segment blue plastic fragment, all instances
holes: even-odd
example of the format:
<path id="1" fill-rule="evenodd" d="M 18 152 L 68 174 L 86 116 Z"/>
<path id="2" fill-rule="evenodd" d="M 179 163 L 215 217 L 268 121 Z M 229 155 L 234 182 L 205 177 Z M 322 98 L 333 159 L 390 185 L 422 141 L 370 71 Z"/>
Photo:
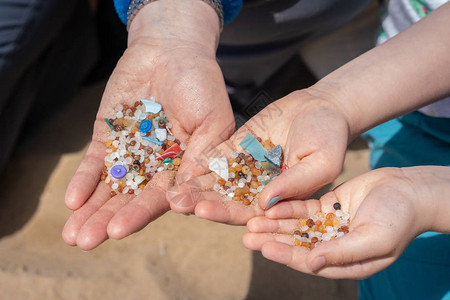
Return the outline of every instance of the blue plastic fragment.
<path id="1" fill-rule="evenodd" d="M 267 151 L 266 150 L 258 140 L 250 133 L 248 133 L 241 142 L 240 146 L 248 151 L 253 157 L 255 159 L 259 161 L 266 161 L 265 155 Z"/>
<path id="2" fill-rule="evenodd" d="M 265 157 L 269 162 L 278 167 L 280 167 L 281 163 L 282 154 L 282 150 L 281 145 L 278 145 L 272 149 L 265 154 Z"/>
<path id="3" fill-rule="evenodd" d="M 153 101 L 141 99 L 141 101 L 144 105 L 146 110 L 146 113 L 151 113 L 156 114 L 160 112 L 162 108 L 162 107 L 160 104 Z"/>
<path id="4" fill-rule="evenodd" d="M 148 120 L 144 120 L 144 122 L 143 120 L 139 127 L 139 131 L 145 133 L 146 133 L 151 130 L 152 126 L 152 122 Z"/>
<path id="5" fill-rule="evenodd" d="M 141 136 L 143 137 L 141 138 L 149 141 L 155 144 L 162 146 L 164 144 L 159 141 L 145 136 Z"/>

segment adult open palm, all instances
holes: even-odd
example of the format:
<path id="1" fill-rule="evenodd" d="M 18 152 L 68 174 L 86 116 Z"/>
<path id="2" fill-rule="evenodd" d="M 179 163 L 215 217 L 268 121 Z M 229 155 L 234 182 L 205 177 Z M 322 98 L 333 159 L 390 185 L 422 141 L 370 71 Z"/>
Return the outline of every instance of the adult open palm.
<path id="1" fill-rule="evenodd" d="M 108 238 L 120 239 L 139 230 L 169 210 L 165 194 L 168 187 L 172 184 L 176 174 L 170 171 L 164 171 L 155 175 L 144 190 L 138 196 L 123 194 L 110 197 L 111 187 L 105 183 L 99 181 L 106 153 L 106 144 L 110 130 L 104 119 L 112 114 L 117 104 L 130 104 L 153 95 L 162 106 L 173 126 L 172 130 L 176 138 L 188 145 L 176 178 L 182 180 L 198 173 L 196 158 L 198 152 L 211 145 L 217 145 L 231 134 L 234 128 L 234 120 L 221 71 L 215 60 L 216 40 L 203 44 L 201 39 L 195 41 L 183 39 L 159 32 L 155 36 L 147 31 L 143 34 L 130 31 L 129 46 L 116 67 L 107 84 L 96 119 L 91 143 L 84 158 L 69 185 L 66 194 L 66 205 L 74 211 L 64 227 L 63 238 L 69 245 L 76 245 L 85 250 L 93 249 Z M 217 19 L 212 9 L 202 2 L 199 10 L 207 9 L 213 19 Z"/>

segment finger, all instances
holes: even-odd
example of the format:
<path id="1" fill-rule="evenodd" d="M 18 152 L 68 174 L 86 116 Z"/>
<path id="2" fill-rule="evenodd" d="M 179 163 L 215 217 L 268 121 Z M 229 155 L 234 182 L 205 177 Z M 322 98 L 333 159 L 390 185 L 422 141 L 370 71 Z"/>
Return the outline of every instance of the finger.
<path id="1" fill-rule="evenodd" d="M 334 265 L 347 265 L 358 264 L 363 262 L 381 257 L 387 256 L 392 254 L 392 246 L 389 242 L 383 243 L 379 243 L 379 235 L 383 233 L 369 225 L 363 225 L 353 229 L 351 224 L 350 227 L 350 232 L 339 238 L 322 243 L 321 245 L 313 250 L 307 261 L 308 268 L 313 271 L 316 272 L 326 267 Z"/>
<path id="2" fill-rule="evenodd" d="M 176 185 L 169 190 L 167 197 L 172 209 L 175 211 L 182 213 L 188 213 L 193 211 L 197 202 L 201 200 L 205 200 L 205 197 L 200 197 L 198 193 L 205 195 L 204 191 L 208 189 L 212 189 L 215 183 L 217 183 L 218 175 L 209 170 L 209 158 L 220 157 L 229 157 L 232 151 L 242 151 L 242 149 L 239 145 L 243 137 L 249 132 L 249 129 L 245 124 L 228 140 L 215 147 L 211 147 L 209 151 L 199 153 L 196 150 L 196 163 L 203 165 L 203 171 L 198 173 L 206 174 L 186 181 L 189 177 L 179 171 L 177 175 Z M 182 165 L 183 166 L 182 171 L 188 168 L 189 164 L 183 162 Z M 218 201 L 223 198 L 222 196 L 220 197 L 216 197 Z"/>
<path id="3" fill-rule="evenodd" d="M 176 181 L 180 184 L 190 179 L 194 175 L 196 176 L 210 172 L 209 167 L 209 158 L 225 157 L 229 158 L 231 151 L 244 151 L 240 145 L 240 143 L 246 134 L 253 131 L 250 120 L 235 132 L 230 138 L 229 134 L 230 129 L 234 129 L 234 123 L 224 129 L 222 128 L 219 130 L 214 128 L 218 126 L 216 122 L 211 130 L 210 126 L 203 130 L 207 133 L 215 131 L 220 133 L 217 137 L 212 133 L 208 134 L 196 132 L 190 140 L 188 148 L 183 157 L 183 161 L 178 172 Z M 223 140 L 229 137 L 229 139 L 224 141 Z M 186 175 L 187 172 L 190 175 Z"/>
<path id="4" fill-rule="evenodd" d="M 77 210 L 70 216 L 63 229 L 62 236 L 64 241 L 68 244 L 74 246 L 78 243 L 76 241 L 78 235 L 81 228 L 92 215 L 106 202 L 110 199 L 110 195 L 111 189 L 108 185 L 103 182 L 100 182 L 94 192 L 89 199 L 81 208 Z"/>
<path id="5" fill-rule="evenodd" d="M 168 190 L 166 197 L 169 203 L 170 203 L 171 209 L 179 213 L 189 213 L 193 212 L 196 204 L 200 199 L 205 200 L 221 200 L 224 198 L 218 193 L 214 191 L 214 195 L 210 195 L 210 193 L 204 193 L 208 191 L 212 191 L 214 185 L 219 177 L 214 173 L 211 172 L 206 175 L 195 177 L 181 184 L 176 184 Z"/>
<path id="6" fill-rule="evenodd" d="M 95 248 L 108 239 L 108 237 L 106 229 L 109 222 L 117 212 L 129 202 L 135 196 L 129 195 L 119 194 L 112 198 L 108 201 L 93 214 L 85 223 L 81 228 L 77 237 L 76 242 L 77 246 L 81 249 L 86 251 L 91 250 Z"/>
<path id="7" fill-rule="evenodd" d="M 321 269 L 317 272 L 313 274 L 329 278 L 338 279 L 352 279 L 359 280 L 364 279 L 371 276 L 384 269 L 390 265 L 396 260 L 391 257 L 378 257 L 376 258 L 370 259 L 349 264 L 339 265 L 330 265 L 325 267 Z"/>
<path id="8" fill-rule="evenodd" d="M 302 272 L 311 274 L 307 267 L 305 263 L 306 258 L 310 252 L 309 248 L 294 246 L 292 244 L 276 241 L 268 241 L 262 245 L 260 250 L 263 256 L 268 259 L 290 267 L 294 269 L 298 270 Z"/>
<path id="9" fill-rule="evenodd" d="M 210 115 L 199 128 L 197 128 L 190 138 L 187 148 L 183 155 L 182 163 L 178 171 L 177 180 L 180 184 L 194 176 L 197 176 L 205 174 L 209 172 L 209 159 L 213 155 L 221 155 L 216 157 L 220 157 L 227 156 L 229 144 L 223 142 L 230 137 L 234 129 L 234 119 L 232 123 L 226 123 L 229 121 L 223 118 L 226 116 L 219 117 L 223 120 L 208 120 L 212 117 Z"/>
<path id="10" fill-rule="evenodd" d="M 294 239 L 292 235 L 279 234 L 267 233 L 246 233 L 243 237 L 243 243 L 245 247 L 251 250 L 260 251 L 265 243 L 276 241 L 285 244 L 289 245 L 293 245 Z"/>
<path id="11" fill-rule="evenodd" d="M 250 232 L 257 233 L 267 233 L 292 234 L 300 228 L 299 221 L 298 219 L 287 219 L 275 220 L 269 219 L 265 217 L 256 217 L 249 220 L 247 224 L 247 227 Z"/>
<path id="12" fill-rule="evenodd" d="M 199 201 L 195 208 L 195 214 L 199 217 L 209 220 L 217 222 L 224 223 L 232 225 L 245 225 L 247 221 L 256 216 L 260 216 L 264 214 L 264 211 L 260 209 L 258 205 L 253 205 L 245 206 L 243 203 L 235 201 L 220 201 L 211 200 L 207 201 Z"/>
<path id="13" fill-rule="evenodd" d="M 68 186 L 66 192 L 65 201 L 67 208 L 74 210 L 79 209 L 87 200 L 91 196 L 99 181 L 102 169 L 104 166 L 104 160 L 106 148 L 105 144 L 99 141 L 93 140 L 88 149 L 85 156 Z"/>
<path id="14" fill-rule="evenodd" d="M 271 204 L 274 205 L 272 199 L 279 199 L 281 200 L 293 197 L 300 199 L 306 199 L 315 191 L 324 185 L 333 181 L 338 176 L 333 172 L 329 172 L 327 167 L 323 164 L 320 163 L 312 156 L 301 159 L 303 160 L 282 173 L 265 187 L 261 193 L 259 204 L 261 208 L 265 209 L 270 208 L 269 203 L 272 200 Z"/>
<path id="15" fill-rule="evenodd" d="M 264 257 L 275 262 L 288 266 L 303 273 L 321 276 L 323 277 L 337 279 L 364 279 L 389 265 L 394 261 L 390 258 L 385 257 L 374 260 L 367 260 L 362 262 L 342 265 L 333 265 L 327 266 L 315 273 L 307 264 L 307 261 L 314 250 L 312 251 L 304 247 L 292 246 L 286 243 L 275 241 L 268 241 L 262 245 L 261 250 Z M 316 249 L 321 248 L 324 243 Z"/>
<path id="16" fill-rule="evenodd" d="M 202 201 L 210 201 L 219 202 L 224 201 L 223 196 L 216 192 L 212 191 L 205 191 L 201 192 L 192 192 L 189 194 L 180 194 L 170 199 L 170 205 L 173 210 L 178 213 L 182 213 L 186 214 L 193 213 L 197 204 Z"/>
<path id="17" fill-rule="evenodd" d="M 309 200 L 292 200 L 284 201 L 265 211 L 265 216 L 272 219 L 308 218 L 312 215 L 321 210 L 321 203 L 319 200 L 311 199 Z"/>
<path id="18" fill-rule="evenodd" d="M 107 227 L 107 233 L 110 238 L 115 239 L 121 239 L 142 229 L 150 223 L 161 216 L 169 210 L 169 205 L 165 198 L 165 191 L 158 187 L 150 186 L 145 189 L 129 203 L 114 215 Z"/>

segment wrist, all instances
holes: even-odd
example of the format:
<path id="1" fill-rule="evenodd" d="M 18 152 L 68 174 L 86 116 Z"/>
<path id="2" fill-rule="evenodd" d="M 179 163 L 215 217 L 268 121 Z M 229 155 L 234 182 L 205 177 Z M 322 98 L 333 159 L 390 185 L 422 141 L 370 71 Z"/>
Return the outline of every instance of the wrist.
<path id="1" fill-rule="evenodd" d="M 162 43 L 173 46 L 180 44 L 188 45 L 205 51 L 210 55 L 215 56 L 219 38 L 219 22 L 217 14 L 213 8 L 202 0 L 186 0 L 178 2 L 173 0 L 159 0 L 150 3 L 141 8 L 133 20 L 129 29 L 128 46 L 144 41 L 160 44 Z"/>
<path id="2" fill-rule="evenodd" d="M 321 106 L 323 110 L 328 111 L 328 116 L 334 119 L 339 119 L 345 127 L 347 138 L 346 143 L 348 144 L 355 138 L 359 135 L 354 129 L 351 116 L 350 113 L 343 104 L 340 98 L 334 93 L 332 88 L 323 84 L 316 83 L 316 84 L 304 90 L 314 98 L 312 102 L 314 106 Z"/>
<path id="3" fill-rule="evenodd" d="M 450 207 L 450 201 L 448 201 L 448 195 L 450 192 L 450 167 L 440 166 L 419 166 L 417 167 L 402 168 L 403 173 L 410 182 L 414 190 L 416 195 L 414 203 L 417 219 L 421 227 L 421 232 L 432 231 L 448 233 L 450 232 L 448 221 L 450 217 L 449 211 Z"/>

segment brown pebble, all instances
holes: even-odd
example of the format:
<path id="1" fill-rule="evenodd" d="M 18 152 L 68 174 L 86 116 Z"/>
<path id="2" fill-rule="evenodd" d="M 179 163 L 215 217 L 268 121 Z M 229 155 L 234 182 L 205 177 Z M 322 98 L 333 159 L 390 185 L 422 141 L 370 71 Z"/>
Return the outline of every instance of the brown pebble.
<path id="1" fill-rule="evenodd" d="M 220 178 L 217 182 L 220 186 L 224 186 L 226 182 L 226 180 L 222 178 Z"/>

